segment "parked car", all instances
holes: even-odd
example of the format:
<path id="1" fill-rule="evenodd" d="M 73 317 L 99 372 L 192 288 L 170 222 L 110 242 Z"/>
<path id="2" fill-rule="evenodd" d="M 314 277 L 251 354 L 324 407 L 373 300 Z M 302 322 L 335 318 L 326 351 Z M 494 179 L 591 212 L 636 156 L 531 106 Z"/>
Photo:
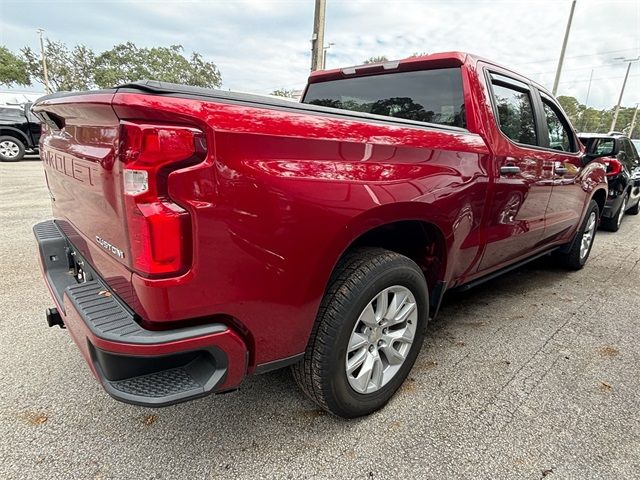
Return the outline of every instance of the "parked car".
<path id="1" fill-rule="evenodd" d="M 631 139 L 631 141 L 634 146 L 636 150 L 636 152 L 640 152 L 640 139 Z"/>
<path id="2" fill-rule="evenodd" d="M 32 114 L 30 110 L 32 104 L 28 103 L 20 106 L 12 106 L 6 105 L 0 106 L 0 161 L 18 161 L 22 159 L 27 151 L 37 153 L 41 129 L 40 123 L 39 119 Z"/>
<path id="3" fill-rule="evenodd" d="M 608 134 L 580 133 L 579 138 L 586 147 L 587 153 L 601 158 L 607 167 L 608 195 L 601 221 L 601 225 L 604 229 L 616 232 L 619 228 L 625 214 L 638 215 L 640 208 L 640 158 L 635 147 L 629 138 L 618 132 L 612 132 Z"/>
<path id="4" fill-rule="evenodd" d="M 57 305 L 46 312 L 49 325 L 65 325 L 100 383 L 117 400 L 147 406 L 163 406 L 238 387 L 245 376 L 292 365 L 294 377 L 307 395 L 325 409 L 344 418 L 366 415 L 384 406 L 406 378 L 421 348 L 428 319 L 435 317 L 446 290 L 471 287 L 552 251 L 568 269 L 581 269 L 588 259 L 607 192 L 604 164 L 584 156 L 584 150 L 561 107 L 547 90 L 509 69 L 465 53 L 448 53 L 312 73 L 301 103 L 147 80 L 97 92 L 46 96 L 33 107 L 46 125 L 40 146 L 53 204 L 54 219 L 34 226 L 45 280 Z"/>

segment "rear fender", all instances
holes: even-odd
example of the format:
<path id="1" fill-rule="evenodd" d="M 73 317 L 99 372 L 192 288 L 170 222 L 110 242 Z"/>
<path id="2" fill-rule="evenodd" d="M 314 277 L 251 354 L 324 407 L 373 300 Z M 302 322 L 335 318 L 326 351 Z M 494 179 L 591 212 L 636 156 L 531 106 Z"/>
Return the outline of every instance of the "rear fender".
<path id="1" fill-rule="evenodd" d="M 453 243 L 453 236 L 445 215 L 434 210 L 431 205 L 420 202 L 400 202 L 392 204 L 386 204 L 366 211 L 355 217 L 342 229 L 342 233 L 335 238 L 325 253 L 317 257 L 323 260 L 315 269 L 315 278 L 321 278 L 323 285 L 327 285 L 331 274 L 340 259 L 350 247 L 365 234 L 379 227 L 398 222 L 407 221 L 419 221 L 431 224 L 439 230 L 444 238 L 445 248 L 448 253 Z"/>

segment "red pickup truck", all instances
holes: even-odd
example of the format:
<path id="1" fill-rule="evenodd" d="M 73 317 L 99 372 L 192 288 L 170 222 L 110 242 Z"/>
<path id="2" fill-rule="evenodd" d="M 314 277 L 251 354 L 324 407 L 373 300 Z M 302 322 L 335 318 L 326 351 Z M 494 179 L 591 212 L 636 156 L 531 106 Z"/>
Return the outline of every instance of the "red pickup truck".
<path id="1" fill-rule="evenodd" d="M 148 406 L 161 406 L 237 388 L 246 376 L 291 365 L 295 378 L 305 392 L 324 409 L 343 417 L 362 416 L 382 407 L 404 381 L 421 348 L 428 319 L 435 317 L 445 291 L 472 286 L 549 252 L 570 269 L 579 269 L 586 263 L 607 194 L 604 166 L 586 155 L 562 109 L 544 88 L 504 67 L 471 55 L 456 52 L 312 73 L 301 102 L 147 81 L 95 92 L 50 95 L 32 107 L 45 124 L 40 146 L 55 219 L 34 226 L 44 277 L 56 305 L 47 311 L 48 324 L 66 326 L 93 372 L 110 395 L 121 401 Z"/>

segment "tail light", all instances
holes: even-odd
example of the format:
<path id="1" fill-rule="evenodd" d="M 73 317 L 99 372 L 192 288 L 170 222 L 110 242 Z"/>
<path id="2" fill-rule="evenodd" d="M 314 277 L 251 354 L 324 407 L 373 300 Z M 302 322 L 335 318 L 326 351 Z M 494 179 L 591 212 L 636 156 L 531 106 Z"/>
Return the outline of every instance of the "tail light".
<path id="1" fill-rule="evenodd" d="M 120 159 L 123 163 L 124 200 L 130 249 L 130 266 L 143 275 L 166 275 L 178 273 L 186 269 L 191 257 L 191 223 L 189 213 L 169 197 L 168 190 L 169 174 L 175 170 L 202 161 L 206 152 L 206 143 L 202 131 L 192 127 L 126 122 L 121 123 Z"/>
<path id="2" fill-rule="evenodd" d="M 606 176 L 615 176 L 622 172 L 623 167 L 622 163 L 618 160 L 614 158 L 604 158 L 603 161 L 606 167 Z"/>

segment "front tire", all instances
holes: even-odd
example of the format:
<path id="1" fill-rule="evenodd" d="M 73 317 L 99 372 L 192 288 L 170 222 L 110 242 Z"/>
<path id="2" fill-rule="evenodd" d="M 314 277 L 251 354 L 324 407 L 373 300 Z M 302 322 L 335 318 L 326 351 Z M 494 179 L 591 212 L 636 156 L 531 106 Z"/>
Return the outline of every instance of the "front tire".
<path id="1" fill-rule="evenodd" d="M 620 206 L 616 213 L 613 217 L 609 218 L 603 218 L 601 223 L 601 227 L 606 230 L 613 232 L 617 232 L 621 225 L 624 216 L 626 212 L 629 197 L 629 193 L 625 193 Z"/>
<path id="2" fill-rule="evenodd" d="M 340 417 L 351 418 L 367 415 L 383 407 L 405 380 L 416 359 L 422 345 L 428 316 L 428 288 L 422 271 L 412 260 L 397 253 L 377 248 L 368 248 L 351 251 L 340 261 L 332 275 L 318 314 L 303 361 L 292 367 L 294 377 L 303 391 L 322 408 Z"/>
<path id="3" fill-rule="evenodd" d="M 639 199 L 634 206 L 628 209 L 626 213 L 630 215 L 637 215 L 640 211 L 640 199 Z"/>
<path id="4" fill-rule="evenodd" d="M 24 157 L 25 151 L 25 145 L 18 139 L 14 137 L 8 136 L 0 136 L 0 161 L 11 162 L 19 161 Z"/>
<path id="5" fill-rule="evenodd" d="M 591 200 L 586 212 L 586 214 L 568 250 L 566 251 L 559 250 L 555 252 L 555 256 L 560 262 L 565 267 L 572 270 L 579 270 L 586 264 L 592 247 L 598 224 L 599 207 L 595 201 Z"/>

